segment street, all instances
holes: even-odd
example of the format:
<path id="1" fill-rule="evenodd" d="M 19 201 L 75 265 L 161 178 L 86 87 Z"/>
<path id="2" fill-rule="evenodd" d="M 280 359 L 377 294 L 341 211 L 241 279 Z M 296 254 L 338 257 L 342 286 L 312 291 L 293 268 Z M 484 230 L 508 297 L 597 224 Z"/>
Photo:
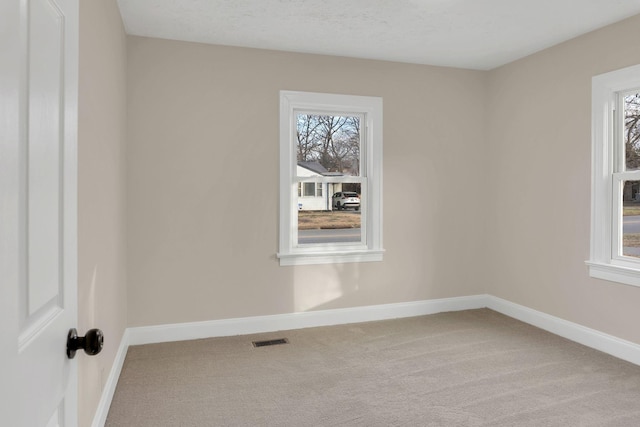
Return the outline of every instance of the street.
<path id="1" fill-rule="evenodd" d="M 623 234 L 631 234 L 640 233 L 640 216 L 623 216 Z"/>
<path id="2" fill-rule="evenodd" d="M 640 233 L 640 216 L 623 216 L 623 235 Z M 640 257 L 640 248 L 636 247 L 629 247 L 625 246 L 623 249 L 623 254 L 629 256 Z"/>
<path id="3" fill-rule="evenodd" d="M 347 228 L 345 229 L 324 229 L 302 230 L 298 230 L 298 243 L 301 244 L 336 243 L 347 243 L 360 242 L 361 236 L 360 228 Z"/>

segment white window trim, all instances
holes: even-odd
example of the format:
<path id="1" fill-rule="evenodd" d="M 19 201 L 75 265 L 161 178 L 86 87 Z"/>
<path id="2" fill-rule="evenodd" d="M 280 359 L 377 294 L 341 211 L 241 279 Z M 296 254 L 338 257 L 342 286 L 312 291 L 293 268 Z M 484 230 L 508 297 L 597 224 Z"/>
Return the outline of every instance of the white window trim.
<path id="1" fill-rule="evenodd" d="M 289 91 L 280 91 L 280 221 L 278 258 L 281 266 L 354 262 L 382 261 L 384 251 L 382 242 L 382 98 L 372 97 Z M 297 191 L 296 176 L 297 154 L 295 143 L 295 110 L 310 110 L 332 114 L 337 112 L 362 113 L 367 118 L 363 124 L 366 136 L 362 143 L 367 145 L 362 151 L 361 161 L 366 162 L 366 177 L 357 177 L 367 194 L 363 199 L 367 221 L 363 221 L 361 229 L 366 237 L 366 243 L 301 246 L 297 244 L 298 236 L 297 231 Z M 352 182 L 356 177 L 335 177 L 332 181 Z"/>
<path id="2" fill-rule="evenodd" d="M 616 154 L 617 134 L 622 125 L 621 105 L 618 105 L 618 93 L 640 87 L 640 64 L 593 77 L 592 82 L 592 195 L 591 218 L 591 242 L 590 259 L 586 262 L 589 267 L 589 273 L 592 277 L 640 287 L 640 261 L 617 255 L 622 244 L 620 240 L 622 227 L 618 201 L 622 180 L 632 179 L 640 180 L 640 172 L 617 172 L 616 161 L 624 161 L 624 155 Z M 616 109 L 619 113 L 615 114 Z"/>

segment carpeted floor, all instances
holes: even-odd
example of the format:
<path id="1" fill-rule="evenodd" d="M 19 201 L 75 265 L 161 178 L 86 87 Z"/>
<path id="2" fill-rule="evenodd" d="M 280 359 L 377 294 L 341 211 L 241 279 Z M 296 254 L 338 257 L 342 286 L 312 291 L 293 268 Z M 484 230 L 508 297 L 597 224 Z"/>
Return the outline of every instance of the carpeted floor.
<path id="1" fill-rule="evenodd" d="M 129 349 L 107 420 L 108 426 L 412 426 L 640 426 L 640 367 L 566 340 L 487 309 L 481 309 L 386 321 L 306 329 L 273 333 L 137 346 Z M 252 341 L 287 337 L 289 344 L 255 348 Z"/>

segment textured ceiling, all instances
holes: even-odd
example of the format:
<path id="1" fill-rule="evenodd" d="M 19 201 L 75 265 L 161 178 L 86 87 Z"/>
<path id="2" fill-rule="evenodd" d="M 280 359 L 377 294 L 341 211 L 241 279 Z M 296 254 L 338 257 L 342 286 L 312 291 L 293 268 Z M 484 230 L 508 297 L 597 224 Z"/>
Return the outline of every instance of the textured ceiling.
<path id="1" fill-rule="evenodd" d="M 127 34 L 204 43 L 363 58 L 486 70 L 491 69 L 590 31 L 640 13 L 640 0 L 133 0 L 118 0 Z"/>

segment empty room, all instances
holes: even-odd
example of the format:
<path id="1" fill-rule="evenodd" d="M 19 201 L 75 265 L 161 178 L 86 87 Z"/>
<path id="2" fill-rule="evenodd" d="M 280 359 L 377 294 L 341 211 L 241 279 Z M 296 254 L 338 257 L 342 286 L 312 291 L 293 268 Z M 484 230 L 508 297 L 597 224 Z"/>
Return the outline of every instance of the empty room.
<path id="1" fill-rule="evenodd" d="M 0 9 L 2 31 L 0 165 L 1 218 L 0 355 L 0 424 L 10 426 L 389 426 L 396 425 L 469 426 L 640 426 L 640 63 L 640 2 L 618 0 L 460 1 L 214 0 L 24 0 L 3 2 Z"/>

